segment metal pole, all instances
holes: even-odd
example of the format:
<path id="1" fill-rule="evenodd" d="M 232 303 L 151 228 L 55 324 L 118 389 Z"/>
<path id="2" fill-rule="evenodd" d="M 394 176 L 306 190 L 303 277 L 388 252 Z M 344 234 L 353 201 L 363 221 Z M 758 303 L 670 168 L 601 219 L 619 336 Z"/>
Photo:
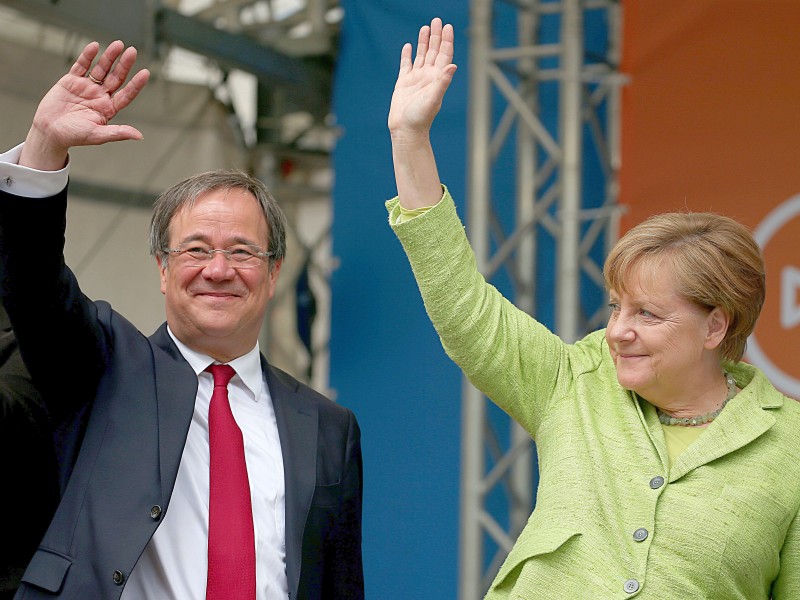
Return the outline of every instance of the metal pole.
<path id="1" fill-rule="evenodd" d="M 472 0 L 470 19 L 470 45 L 469 110 L 468 205 L 467 222 L 469 239 L 476 257 L 478 269 L 483 272 L 489 256 L 490 164 L 488 153 L 490 135 L 491 91 L 488 71 L 492 38 L 492 0 Z M 460 600 L 478 600 L 482 597 L 481 576 L 483 569 L 483 541 L 480 515 L 483 505 L 482 479 L 485 468 L 484 445 L 484 425 L 486 414 L 486 401 L 481 393 L 464 379 L 462 396 L 461 493 L 458 596 Z"/>
<path id="2" fill-rule="evenodd" d="M 532 222 L 535 218 L 537 177 L 537 159 L 536 140 L 533 130 L 519 119 L 517 129 L 517 170 L 516 223 Z M 532 453 L 530 449 L 517 459 L 510 471 L 509 488 L 510 531 L 515 539 L 526 524 L 533 506 L 533 466 Z M 530 233 L 520 242 L 516 254 L 516 285 L 514 301 L 517 307 L 531 315 L 535 315 L 536 237 Z M 520 94 L 533 114 L 538 114 L 537 64 L 534 56 L 519 60 Z M 534 46 L 538 24 L 536 11 L 529 9 L 520 11 L 517 26 L 519 46 Z M 530 436 L 516 421 L 510 420 L 512 448 L 522 444 L 533 445 Z"/>
<path id="3" fill-rule="evenodd" d="M 561 175 L 561 200 L 559 214 L 561 229 L 558 247 L 558 273 L 556 330 L 559 336 L 569 344 L 578 338 L 579 292 L 579 262 L 581 187 L 582 120 L 581 113 L 582 91 L 581 75 L 583 63 L 583 14 L 580 0 L 562 0 L 561 35 L 563 47 L 560 110 L 561 147 L 563 153 Z"/>
<path id="4" fill-rule="evenodd" d="M 586 68 L 584 59 L 583 16 L 587 10 L 608 10 L 612 54 L 618 51 L 620 11 L 618 2 L 563 0 L 559 2 L 535 0 L 503 2 L 503 9 L 516 9 L 519 47 L 494 47 L 494 0 L 471 0 L 468 197 L 467 211 L 469 234 L 480 271 L 490 282 L 504 265 L 515 286 L 512 300 L 519 308 L 536 316 L 537 253 L 540 246 L 537 235 L 551 236 L 557 247 L 556 257 L 540 256 L 541 261 L 550 261 L 557 278 L 555 331 L 567 342 L 574 341 L 585 332 L 580 316 L 579 292 L 583 267 L 587 269 L 587 282 L 603 286 L 591 253 L 599 222 L 604 221 L 614 238 L 614 222 L 608 223 L 608 210 L 585 211 L 588 229 L 582 232 L 583 204 L 582 187 L 584 119 L 598 140 L 599 158 L 614 165 L 604 169 L 608 204 L 616 198 L 616 168 L 618 164 L 618 90 L 612 88 L 604 121 L 595 114 L 595 100 L 602 101 L 604 88 L 615 81 L 611 71 L 617 61 L 605 59 Z M 487 398 L 465 382 L 462 394 L 462 474 L 459 561 L 459 600 L 480 600 L 529 517 L 534 493 L 533 444 L 528 434 L 513 421 L 499 422 L 487 411 Z M 504 231 L 506 224 L 494 210 L 507 198 L 491 198 L 491 178 L 496 168 L 506 176 L 507 164 L 496 164 L 505 144 L 515 143 L 515 199 L 513 231 Z M 539 95 L 552 80 L 558 83 L 559 101 L 557 107 L 539 105 Z M 555 43 L 539 42 L 540 26 L 544 28 L 556 18 L 560 40 Z M 486 501 L 496 491 L 504 492 L 509 504 L 496 515 Z M 538 113 L 556 110 L 558 132 Z M 495 124 L 492 102 L 496 97 L 503 114 Z M 600 82 L 592 99 L 583 101 L 592 84 Z M 489 232 L 497 232 L 497 249 L 490 246 Z M 510 428 L 509 444 L 499 430 L 502 426 Z M 604 129 L 610 132 L 610 143 L 606 144 Z"/>

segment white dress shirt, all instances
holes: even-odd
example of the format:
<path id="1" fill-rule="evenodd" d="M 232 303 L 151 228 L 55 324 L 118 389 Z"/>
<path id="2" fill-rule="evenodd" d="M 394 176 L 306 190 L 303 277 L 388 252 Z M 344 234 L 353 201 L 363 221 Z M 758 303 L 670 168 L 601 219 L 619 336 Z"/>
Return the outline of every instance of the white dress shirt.
<path id="1" fill-rule="evenodd" d="M 201 600 L 205 598 L 207 569 L 209 470 L 208 412 L 214 379 L 205 370 L 214 360 L 190 349 L 168 332 L 199 378 L 193 414 L 168 509 L 163 513 L 162 521 L 130 575 L 122 596 L 123 600 Z M 256 576 L 257 600 L 285 599 L 288 595 L 285 549 L 285 485 L 282 453 L 273 404 L 261 366 L 258 342 L 249 353 L 228 363 L 236 372 L 228 387 L 232 413 L 243 434 L 246 461 L 252 501 L 256 550 Z M 68 182 L 69 166 L 54 172 L 37 171 L 17 164 L 22 149 L 20 145 L 0 155 L 0 188 L 15 195 L 37 198 L 49 197 L 61 191 Z"/>
<path id="2" fill-rule="evenodd" d="M 194 351 L 183 344 L 169 331 L 179 350 L 198 376 L 198 389 L 194 411 L 170 503 L 161 523 L 130 576 L 122 596 L 123 600 L 173 600 L 201 599 L 206 596 L 209 471 L 208 410 L 213 387 L 213 377 L 204 370 L 215 361 L 209 357 Z M 256 550 L 257 600 L 285 599 L 288 595 L 285 558 L 285 497 L 283 463 L 274 410 L 261 367 L 258 344 L 251 352 L 228 363 L 237 372 L 228 386 L 231 409 L 244 437 L 245 453 L 253 507 Z"/>

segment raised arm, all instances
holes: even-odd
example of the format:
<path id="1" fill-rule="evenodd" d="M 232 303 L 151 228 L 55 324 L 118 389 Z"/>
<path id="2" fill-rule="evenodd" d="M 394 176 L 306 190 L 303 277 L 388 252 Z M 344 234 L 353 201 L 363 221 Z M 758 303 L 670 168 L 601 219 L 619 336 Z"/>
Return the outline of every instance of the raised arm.
<path id="1" fill-rule="evenodd" d="M 121 41 L 115 41 L 107 47 L 94 66 L 92 64 L 99 52 L 99 43 L 92 42 L 86 46 L 70 69 L 47 93 L 38 106 L 19 161 L 20 165 L 43 171 L 52 171 L 62 169 L 66 162 L 69 148 L 76 146 L 98 145 L 114 141 L 142 139 L 142 134 L 135 128 L 128 125 L 110 125 L 109 121 L 134 100 L 148 81 L 149 71 L 145 69 L 138 71 L 126 85 L 126 79 L 136 60 L 137 53 L 134 47 L 125 48 Z"/>
<path id="2" fill-rule="evenodd" d="M 401 205 L 410 209 L 435 205 L 442 196 L 441 186 L 429 135 L 432 122 L 439 111 L 443 98 L 456 70 L 456 66 L 453 62 L 454 46 L 454 34 L 452 24 L 443 25 L 441 19 L 435 17 L 430 24 L 422 27 L 419 33 L 416 55 L 412 63 L 412 44 L 406 43 L 402 48 L 399 73 L 392 98 L 388 121 L 391 136 L 394 167 L 398 194 Z"/>

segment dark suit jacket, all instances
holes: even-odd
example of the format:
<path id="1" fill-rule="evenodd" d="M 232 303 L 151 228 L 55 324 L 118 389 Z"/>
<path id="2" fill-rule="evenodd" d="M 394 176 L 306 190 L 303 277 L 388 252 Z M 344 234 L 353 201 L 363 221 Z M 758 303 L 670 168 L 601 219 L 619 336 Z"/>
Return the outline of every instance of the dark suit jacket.
<path id="1" fill-rule="evenodd" d="M 4 309 L 0 306 L 0 478 L 3 483 L 3 491 L 0 495 L 0 514 L 5 515 L 0 521 L 0 600 L 10 600 L 19 585 L 23 573 L 48 525 L 58 503 L 58 490 L 55 454 L 53 450 L 50 422 L 42 401 L 22 361 L 13 332 Z M 20 507 L 24 507 L 25 518 L 21 518 Z"/>
<path id="2" fill-rule="evenodd" d="M 198 379 L 169 336 L 164 325 L 148 339 L 105 302 L 92 302 L 82 294 L 74 276 L 62 262 L 67 190 L 52 198 L 37 200 L 0 194 L 0 288 L 26 364 L 40 389 L 53 421 L 62 497 L 55 516 L 25 574 L 17 598 L 118 598 L 132 569 L 168 508 L 193 409 Z M 359 428 L 352 414 L 261 359 L 273 401 L 284 459 L 286 498 L 286 560 L 290 597 L 315 599 L 362 598 L 361 527 L 362 472 Z"/>

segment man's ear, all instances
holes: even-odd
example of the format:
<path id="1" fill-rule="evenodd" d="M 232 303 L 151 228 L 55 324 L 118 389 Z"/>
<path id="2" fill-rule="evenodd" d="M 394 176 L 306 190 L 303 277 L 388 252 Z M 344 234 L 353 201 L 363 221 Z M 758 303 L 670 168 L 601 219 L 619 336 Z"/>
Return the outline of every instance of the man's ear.
<path id="1" fill-rule="evenodd" d="M 728 315 L 720 307 L 715 307 L 709 314 L 707 320 L 707 329 L 705 343 L 706 349 L 713 349 L 718 348 L 725 338 L 730 322 Z"/>
<path id="2" fill-rule="evenodd" d="M 156 258 L 160 274 L 160 290 L 162 294 L 166 294 L 166 280 L 167 260 L 161 255 L 157 255 Z"/>
<path id="3" fill-rule="evenodd" d="M 283 263 L 283 259 L 271 261 L 269 267 L 268 279 L 267 283 L 268 287 L 268 299 L 272 298 L 276 289 L 276 285 L 279 273 Z"/>

